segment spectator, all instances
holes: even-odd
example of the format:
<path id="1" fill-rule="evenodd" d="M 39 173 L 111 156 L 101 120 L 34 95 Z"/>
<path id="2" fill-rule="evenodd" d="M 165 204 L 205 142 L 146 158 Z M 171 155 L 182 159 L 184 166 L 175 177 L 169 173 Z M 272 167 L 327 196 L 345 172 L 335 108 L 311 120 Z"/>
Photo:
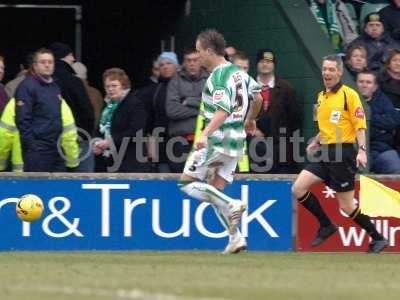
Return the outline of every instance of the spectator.
<path id="1" fill-rule="evenodd" d="M 154 93 L 155 87 L 157 86 L 159 77 L 159 66 L 156 58 L 152 63 L 152 67 L 151 71 L 152 75 L 145 79 L 145 82 L 143 87 L 136 91 L 136 96 L 144 101 L 145 101 L 146 107 L 148 106 L 148 109 L 150 109 L 150 105 L 151 101 L 147 99 L 151 99 Z M 146 134 L 151 134 L 148 132 L 146 132 Z M 149 131 L 149 128 L 145 129 Z"/>
<path id="2" fill-rule="evenodd" d="M 347 47 L 348 44 L 359 36 L 358 27 L 358 21 L 357 17 L 353 13 L 355 8 L 351 9 L 351 6 L 347 5 L 341 0 L 336 0 L 334 4 L 335 4 L 335 8 L 341 35 L 342 45 L 343 47 Z"/>
<path id="3" fill-rule="evenodd" d="M 10 169 L 14 172 L 22 172 L 24 169 L 22 154 L 21 149 L 20 135 L 16 127 L 15 120 L 15 98 L 11 98 L 7 104 L 1 117 L 0 126 L 0 171 L 8 170 L 8 161 L 11 155 L 11 164 Z M 77 131 L 71 110 L 64 100 L 61 101 L 61 114 L 63 130 L 61 140 L 61 144 L 59 150 L 63 150 L 63 156 L 66 161 L 66 167 L 73 168 L 78 165 L 78 154 Z"/>
<path id="4" fill-rule="evenodd" d="M 391 0 L 391 4 L 385 7 L 379 11 L 379 13 L 385 26 L 385 30 L 390 34 L 391 34 L 392 38 L 398 41 L 400 41 L 400 0 Z"/>
<path id="5" fill-rule="evenodd" d="M 293 159 L 293 151 L 292 144 L 289 139 L 293 134 L 294 131 L 300 128 L 301 116 L 301 111 L 295 97 L 295 93 L 291 85 L 286 81 L 277 76 L 275 71 L 277 62 L 276 54 L 271 49 L 260 49 L 257 54 L 257 81 L 262 87 L 261 94 L 263 98 L 263 110 L 257 122 L 257 128 L 254 136 L 265 141 L 272 138 L 273 145 L 273 149 L 267 149 L 268 145 L 264 142 L 257 142 L 255 152 L 253 153 L 253 146 L 249 143 L 250 158 L 252 162 L 252 171 L 257 172 L 265 172 L 269 168 L 269 173 L 297 173 L 297 167 Z M 281 157 L 280 152 L 282 137 L 283 139 L 286 152 L 286 157 Z M 261 162 L 255 158 L 255 154 L 259 158 L 263 158 Z M 265 158 L 272 163 L 268 166 Z"/>
<path id="6" fill-rule="evenodd" d="M 164 173 L 170 172 L 166 150 L 166 146 L 168 139 L 167 129 L 169 121 L 167 116 L 165 106 L 166 108 L 167 87 L 170 80 L 176 75 L 179 64 L 176 54 L 173 52 L 162 52 L 157 60 L 160 68 L 160 75 L 158 84 L 152 84 L 140 91 L 139 90 L 138 96 L 145 104 L 148 117 L 148 123 L 146 127 L 146 133 L 150 135 L 149 144 L 149 157 L 152 161 L 157 172 Z"/>
<path id="7" fill-rule="evenodd" d="M 67 102 L 73 113 L 76 123 L 80 130 L 80 141 L 79 143 L 81 156 L 80 158 L 81 162 L 77 170 L 79 172 L 94 172 L 94 157 L 90 150 L 89 140 L 94 131 L 94 111 L 82 81 L 77 77 L 75 72 L 72 67 L 75 60 L 72 49 L 67 44 L 56 42 L 50 45 L 50 49 L 53 51 L 56 61 L 54 77 L 60 87 L 63 97 Z M 81 133 L 83 129 L 85 133 Z"/>
<path id="8" fill-rule="evenodd" d="M 15 114 L 16 126 L 19 130 L 24 164 L 24 171 L 29 172 L 60 172 L 65 171 L 65 163 L 63 159 L 63 153 L 59 152 L 58 143 L 60 137 L 63 133 L 63 123 L 70 125 L 74 123 L 72 115 L 67 115 L 62 109 L 62 101 L 60 88 L 55 82 L 52 77 L 54 70 L 54 56 L 50 50 L 42 48 L 35 52 L 33 56 L 32 72 L 27 73 L 26 78 L 21 82 L 16 91 L 15 99 Z M 75 139 L 68 138 L 69 142 L 68 150 L 70 154 L 71 160 L 67 162 L 67 167 L 72 168 L 78 166 L 78 148 L 76 142 L 76 128 L 74 125 L 72 135 Z"/>
<path id="9" fill-rule="evenodd" d="M 93 144 L 93 150 L 98 159 L 97 171 L 120 172 L 149 172 L 146 154 L 144 150 L 145 144 L 143 135 L 146 123 L 146 115 L 145 106 L 143 102 L 137 98 L 131 90 L 131 83 L 127 75 L 124 70 L 117 68 L 112 68 L 105 71 L 103 75 L 103 79 L 104 87 L 107 93 L 105 99 L 106 104 L 101 114 L 99 130 L 97 136 L 102 137 Z"/>
<path id="10" fill-rule="evenodd" d="M 32 58 L 32 53 L 29 53 L 25 58 L 23 62 L 20 65 L 20 71 L 15 78 L 7 83 L 5 87 L 7 93 L 10 97 L 14 97 L 15 93 L 16 90 L 18 86 L 25 78 L 25 76 L 29 69 L 31 68 L 32 64 L 33 56 Z"/>
<path id="11" fill-rule="evenodd" d="M 158 83 L 158 79 L 160 75 L 160 72 L 159 65 L 157 61 L 158 60 L 154 60 L 152 64 L 152 75 L 150 76 L 150 80 L 155 83 Z"/>
<path id="12" fill-rule="evenodd" d="M 368 3 L 369 4 L 385 4 L 389 2 L 391 0 L 342 0 L 342 2 L 346 3 L 350 3 L 353 7 L 355 11 L 356 15 L 356 16 L 359 20 L 360 17 L 361 11 L 363 5 Z M 309 1 L 311 0 L 306 0 Z"/>
<path id="13" fill-rule="evenodd" d="M 144 80 L 144 87 L 148 88 L 149 86 L 154 85 L 158 83 L 158 78 L 160 75 L 160 67 L 158 64 L 157 60 L 158 56 L 157 58 L 153 60 L 151 67 L 151 75 Z M 141 92 L 140 90 L 136 92 L 138 93 Z"/>
<path id="14" fill-rule="evenodd" d="M 4 77 L 5 71 L 4 57 L 2 56 L 0 56 L 0 115 L 3 110 L 9 98 L 3 85 L 1 82 L 2 81 Z"/>
<path id="15" fill-rule="evenodd" d="M 393 105 L 387 96 L 379 89 L 376 74 L 370 71 L 363 71 L 358 74 L 357 81 L 357 86 L 359 91 L 370 107 L 370 126 L 369 130 L 370 134 L 370 143 L 371 171 L 380 174 L 400 174 L 400 159 L 398 151 L 395 148 L 394 131 L 396 127 L 400 126 L 400 112 L 396 111 Z"/>
<path id="16" fill-rule="evenodd" d="M 232 62 L 233 58 L 235 55 L 237 51 L 235 47 L 231 46 L 227 46 L 225 49 L 225 57 L 227 60 Z"/>
<path id="17" fill-rule="evenodd" d="M 378 13 L 370 13 L 365 17 L 364 26 L 364 32 L 356 39 L 350 43 L 349 48 L 356 45 L 360 45 L 364 46 L 367 50 L 368 55 L 367 59 L 368 63 L 368 68 L 372 70 L 379 70 L 383 65 L 389 55 L 389 50 L 392 49 L 399 48 L 400 44 L 391 38 L 385 31 L 384 25 Z"/>
<path id="18" fill-rule="evenodd" d="M 87 93 L 91 102 L 91 104 L 94 110 L 95 121 L 94 125 L 96 129 L 99 123 L 100 114 L 103 107 L 103 98 L 101 92 L 97 89 L 91 86 L 88 81 L 87 76 L 87 69 L 85 65 L 83 63 L 79 62 L 73 62 L 72 66 L 77 76 L 82 80 L 85 87 Z"/>
<path id="19" fill-rule="evenodd" d="M 332 0 L 310 0 L 310 9 L 320 26 L 322 31 L 326 34 L 330 41 L 335 51 L 340 51 L 341 45 L 341 36 L 340 27 L 335 7 Z"/>
<path id="20" fill-rule="evenodd" d="M 390 52 L 389 57 L 386 62 L 384 67 L 378 78 L 379 84 L 384 93 L 389 97 L 393 104 L 396 109 L 400 110 L 400 49 L 395 49 Z"/>
<path id="21" fill-rule="evenodd" d="M 233 56 L 232 63 L 236 64 L 237 65 L 241 68 L 247 73 L 249 72 L 250 64 L 248 56 L 244 52 L 240 51 L 236 51 L 238 52 Z"/>
<path id="22" fill-rule="evenodd" d="M 201 67 L 199 52 L 195 49 L 191 48 L 184 51 L 182 70 L 177 73 L 169 82 L 167 90 L 166 109 L 167 117 L 169 118 L 168 131 L 170 137 L 179 138 L 173 145 L 173 157 L 169 157 L 169 165 L 172 173 L 182 173 L 187 156 L 191 149 L 193 144 L 197 116 L 199 112 L 202 91 L 209 74 Z M 174 158 L 177 160 L 175 163 Z"/>
<path id="23" fill-rule="evenodd" d="M 355 81 L 358 73 L 365 70 L 367 67 L 367 52 L 366 48 L 360 45 L 353 45 L 347 50 L 346 57 L 346 66 L 349 72 L 353 77 Z"/>

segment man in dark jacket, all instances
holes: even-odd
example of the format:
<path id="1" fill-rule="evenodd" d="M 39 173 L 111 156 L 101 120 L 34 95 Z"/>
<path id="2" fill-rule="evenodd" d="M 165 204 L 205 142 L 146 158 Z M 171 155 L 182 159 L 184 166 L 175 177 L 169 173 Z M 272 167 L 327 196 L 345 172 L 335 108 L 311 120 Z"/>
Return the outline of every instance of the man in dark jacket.
<path id="1" fill-rule="evenodd" d="M 191 48 L 184 51 L 184 58 L 181 71 L 170 80 L 167 90 L 166 109 L 167 117 L 169 118 L 168 129 L 169 136 L 173 139 L 169 140 L 173 143 L 173 157 L 169 157 L 169 163 L 172 173 L 182 173 L 187 156 L 193 145 L 196 121 L 199 111 L 202 91 L 208 76 L 207 72 L 201 68 L 200 57 L 196 49 Z"/>
<path id="2" fill-rule="evenodd" d="M 56 42 L 50 45 L 50 48 L 54 54 L 56 61 L 54 76 L 56 83 L 60 86 L 62 95 L 72 110 L 77 126 L 80 130 L 80 142 L 81 162 L 77 169 L 78 172 L 94 172 L 94 157 L 89 146 L 89 140 L 94 132 L 94 111 L 82 81 L 76 74 L 72 67 L 75 60 L 71 47 L 62 43 Z"/>
<path id="3" fill-rule="evenodd" d="M 389 55 L 389 50 L 391 49 L 400 48 L 400 43 L 396 41 L 391 38 L 389 33 L 385 32 L 385 28 L 382 19 L 378 13 L 370 13 L 365 17 L 364 24 L 364 32 L 356 39 L 350 43 L 347 49 L 349 49 L 355 45 L 360 45 L 364 46 L 367 50 L 368 55 L 367 59 L 368 63 L 368 68 L 372 70 L 379 70 L 383 65 Z"/>
<path id="4" fill-rule="evenodd" d="M 276 76 L 275 71 L 277 60 L 275 53 L 269 49 L 260 49 L 257 54 L 257 81 L 262 87 L 261 94 L 263 98 L 263 105 L 262 112 L 257 122 L 257 129 L 255 135 L 256 139 L 249 143 L 249 152 L 252 163 L 252 171 L 264 173 L 297 173 L 297 166 L 293 158 L 293 147 L 290 138 L 297 129 L 301 128 L 301 111 L 295 97 L 295 92 L 291 85 L 286 81 Z M 284 151 L 286 156 L 281 156 Z"/>
<path id="5" fill-rule="evenodd" d="M 167 173 L 171 171 L 168 162 L 169 159 L 167 155 L 168 127 L 169 119 L 166 112 L 166 107 L 167 87 L 169 82 L 176 74 L 178 66 L 178 60 L 176 54 L 173 52 L 162 52 L 157 60 L 160 70 L 160 76 L 157 84 L 153 84 L 138 91 L 137 96 L 145 103 L 148 120 L 147 119 L 146 133 L 150 135 L 149 150 L 149 157 L 152 161 L 154 163 L 155 171 L 161 173 Z"/>
<path id="6" fill-rule="evenodd" d="M 16 100 L 16 125 L 20 133 L 21 143 L 24 165 L 24 171 L 29 172 L 61 172 L 65 171 L 65 164 L 57 148 L 57 142 L 63 130 L 61 112 L 61 92 L 58 86 L 53 79 L 52 76 L 54 69 L 54 57 L 50 50 L 44 49 L 39 49 L 33 56 L 32 73 L 28 73 L 26 77 L 17 88 L 15 96 Z"/>
<path id="7" fill-rule="evenodd" d="M 392 38 L 398 41 L 400 41 L 400 0 L 391 0 L 391 4 L 385 7 L 379 11 L 379 13 L 385 26 L 385 30 L 389 33 L 391 34 Z"/>
<path id="8" fill-rule="evenodd" d="M 357 81 L 358 90 L 367 102 L 370 108 L 370 145 L 371 167 L 371 171 L 380 174 L 400 174 L 400 157 L 398 152 L 395 148 L 394 141 L 394 132 L 396 127 L 400 126 L 400 112 L 396 111 L 390 99 L 379 89 L 376 74 L 370 71 L 363 71 L 358 74 Z"/>

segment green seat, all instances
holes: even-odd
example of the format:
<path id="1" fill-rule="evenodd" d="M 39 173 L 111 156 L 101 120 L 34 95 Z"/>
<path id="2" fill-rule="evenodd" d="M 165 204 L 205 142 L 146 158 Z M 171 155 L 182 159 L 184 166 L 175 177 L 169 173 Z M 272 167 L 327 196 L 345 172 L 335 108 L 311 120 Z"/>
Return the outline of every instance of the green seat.
<path id="1" fill-rule="evenodd" d="M 389 5 L 388 3 L 384 3 L 376 4 L 365 3 L 361 8 L 360 16 L 360 20 L 359 22 L 361 27 L 365 26 L 364 25 L 364 18 L 370 13 L 377 12 L 388 5 Z"/>

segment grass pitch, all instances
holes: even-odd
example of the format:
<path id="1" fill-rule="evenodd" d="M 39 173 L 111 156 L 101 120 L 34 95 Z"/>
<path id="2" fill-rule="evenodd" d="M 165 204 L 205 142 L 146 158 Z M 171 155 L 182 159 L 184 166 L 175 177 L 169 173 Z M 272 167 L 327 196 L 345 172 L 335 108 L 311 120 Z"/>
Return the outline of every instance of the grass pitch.
<path id="1" fill-rule="evenodd" d="M 0 256 L 0 300 L 7 300 L 50 300 L 66 299 L 83 300 L 102 299 L 205 300 L 240 299 L 252 300 L 265 299 L 279 300 L 284 299 L 353 299 L 398 299 L 400 292 L 400 256 L 395 254 L 368 255 L 364 254 L 266 253 L 246 253 L 228 256 L 207 252 L 68 252 L 2 252 Z"/>

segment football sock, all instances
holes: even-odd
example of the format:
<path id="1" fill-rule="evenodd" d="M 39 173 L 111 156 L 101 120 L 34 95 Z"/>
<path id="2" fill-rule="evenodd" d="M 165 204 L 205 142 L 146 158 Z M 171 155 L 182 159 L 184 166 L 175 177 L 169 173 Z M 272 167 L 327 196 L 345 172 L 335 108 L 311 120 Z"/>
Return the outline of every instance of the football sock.
<path id="1" fill-rule="evenodd" d="M 184 192 L 190 196 L 196 199 L 214 204 L 219 209 L 223 212 L 227 210 L 229 204 L 234 200 L 217 189 L 211 185 L 201 182 L 195 181 L 189 182 L 182 182 L 182 181 L 178 183 L 178 187 Z"/>
<path id="2" fill-rule="evenodd" d="M 361 212 L 360 208 L 356 208 L 349 216 L 352 220 L 362 228 L 371 236 L 373 240 L 383 240 L 384 238 L 376 229 L 374 225 L 371 221 L 369 216 L 361 213 Z"/>
<path id="3" fill-rule="evenodd" d="M 312 193 L 308 191 L 307 193 L 297 200 L 300 203 L 311 213 L 317 218 L 319 222 L 322 227 L 328 226 L 332 223 L 326 214 L 321 206 L 319 201 Z"/>
<path id="4" fill-rule="evenodd" d="M 214 205 L 212 205 L 213 208 L 219 220 L 222 225 L 226 230 L 229 234 L 229 224 L 228 220 L 224 214 Z M 241 237 L 241 233 L 239 229 L 237 229 L 236 233 L 232 234 L 229 235 L 229 239 L 230 241 L 239 237 L 240 235 Z"/>

